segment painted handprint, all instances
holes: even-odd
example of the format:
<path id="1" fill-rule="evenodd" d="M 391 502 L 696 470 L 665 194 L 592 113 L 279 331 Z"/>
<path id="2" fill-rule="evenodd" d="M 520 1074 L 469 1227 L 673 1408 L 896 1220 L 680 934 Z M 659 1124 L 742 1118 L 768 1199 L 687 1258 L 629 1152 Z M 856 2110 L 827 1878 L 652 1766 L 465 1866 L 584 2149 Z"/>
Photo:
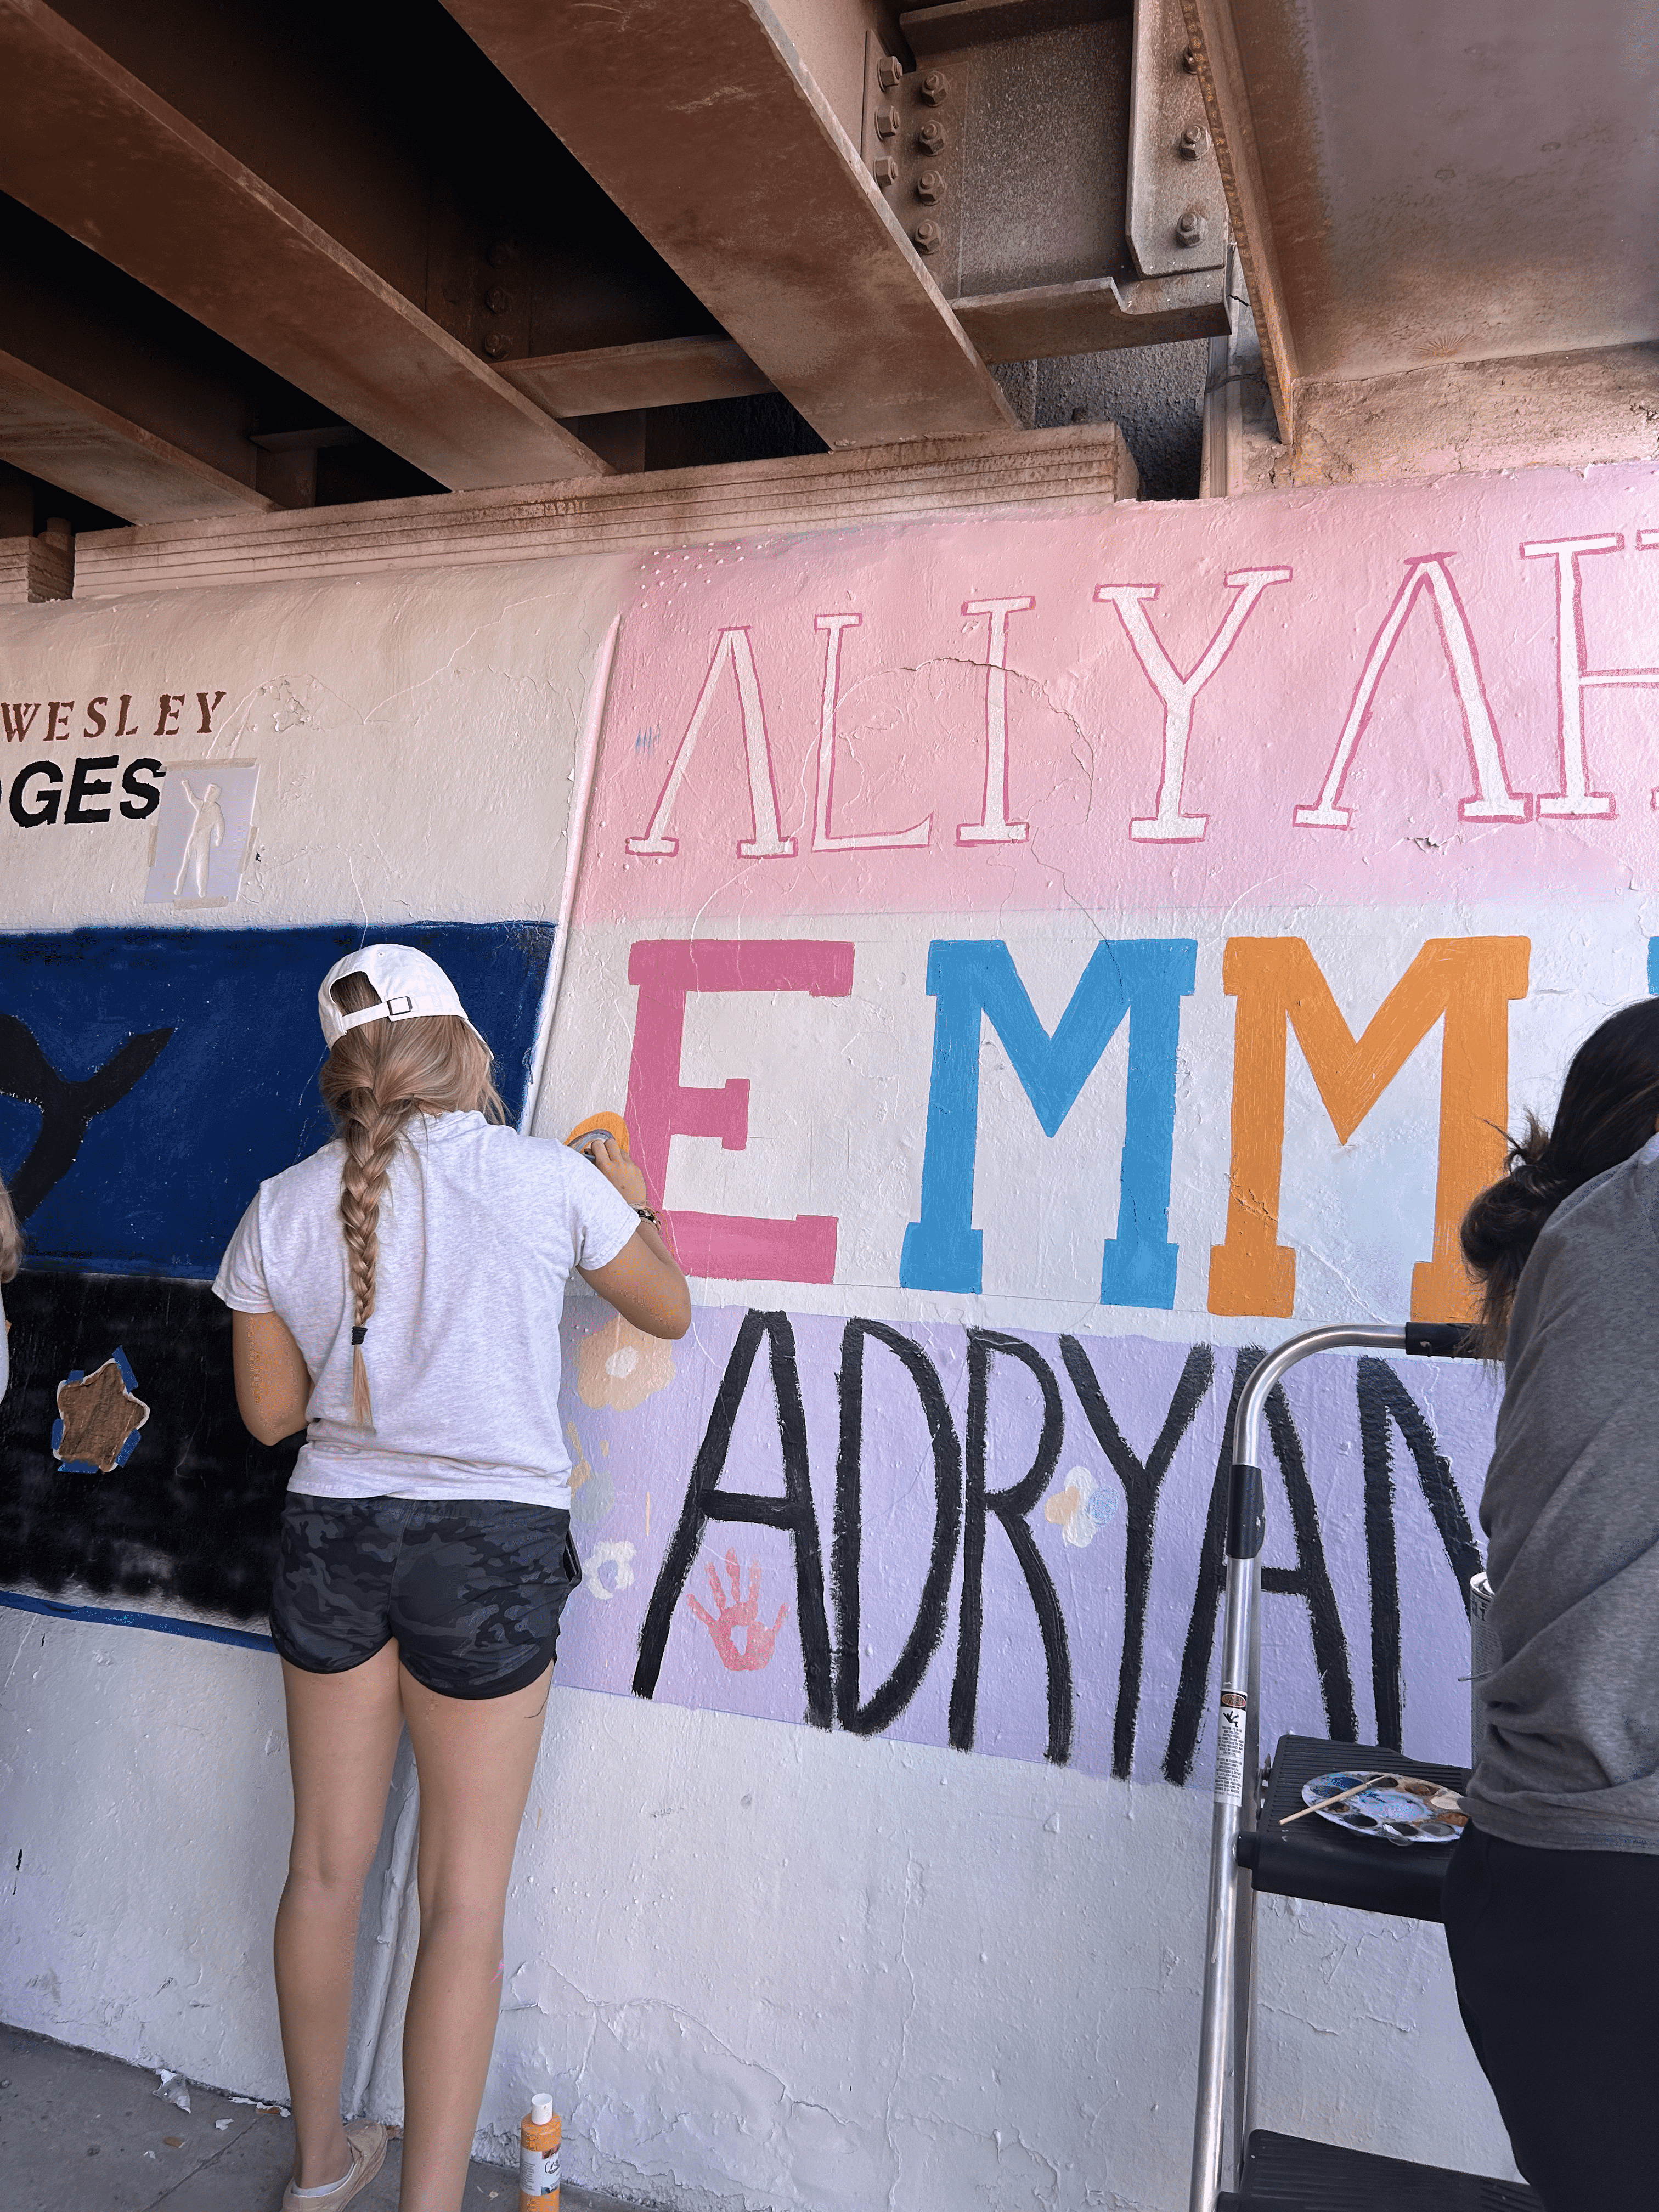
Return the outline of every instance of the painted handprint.
<path id="1" fill-rule="evenodd" d="M 741 1573 L 738 1553 L 733 1547 L 726 1555 L 726 1577 L 730 1584 L 729 1599 L 717 1565 L 708 1561 L 708 1571 L 717 1611 L 712 1613 L 692 1595 L 686 1601 L 696 1615 L 706 1626 L 724 1666 L 730 1671 L 755 1671 L 764 1668 L 773 1656 L 777 1635 L 787 1614 L 787 1606 L 781 1604 L 776 1619 L 769 1629 L 758 1618 L 763 1572 L 757 1561 L 750 1562 L 748 1595 L 743 1595 Z M 742 1646 L 736 1642 L 736 1631 L 743 1631 Z"/>

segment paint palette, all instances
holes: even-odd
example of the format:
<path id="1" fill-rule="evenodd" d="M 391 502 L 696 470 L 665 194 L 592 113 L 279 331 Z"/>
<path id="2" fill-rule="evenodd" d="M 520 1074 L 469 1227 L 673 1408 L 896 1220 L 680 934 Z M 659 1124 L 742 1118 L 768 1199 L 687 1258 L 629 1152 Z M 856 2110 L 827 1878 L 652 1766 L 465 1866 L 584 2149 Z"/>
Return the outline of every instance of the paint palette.
<path id="1" fill-rule="evenodd" d="M 1304 1784 L 1302 1792 L 1304 1805 L 1320 1807 L 1319 1816 L 1354 1833 L 1370 1835 L 1395 1844 L 1446 1844 L 1455 1841 L 1468 1822 L 1458 1794 L 1443 1785 L 1415 1777 L 1387 1772 L 1340 1771 L 1324 1773 Z M 1324 1806 L 1320 1802 L 1347 1790 L 1352 1792 L 1340 1803 Z"/>

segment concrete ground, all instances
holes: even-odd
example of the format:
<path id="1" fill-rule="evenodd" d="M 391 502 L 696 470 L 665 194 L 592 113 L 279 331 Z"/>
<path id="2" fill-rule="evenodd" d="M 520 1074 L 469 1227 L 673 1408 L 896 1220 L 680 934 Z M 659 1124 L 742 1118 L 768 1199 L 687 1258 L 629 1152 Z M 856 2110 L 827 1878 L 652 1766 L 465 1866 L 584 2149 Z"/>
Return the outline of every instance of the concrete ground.
<path id="1" fill-rule="evenodd" d="M 13 2212 L 276 2212 L 292 2167 L 292 2125 L 276 2113 L 191 2084 L 189 2114 L 157 2094 L 158 2075 L 0 2026 L 0 2201 Z M 517 2174 L 473 2161 L 462 2212 L 518 2212 Z M 397 2212 L 401 2145 L 394 2140 L 379 2177 L 353 2203 L 363 2212 Z M 623 2212 L 609 2201 L 569 2186 L 562 2190 L 561 2212 Z"/>

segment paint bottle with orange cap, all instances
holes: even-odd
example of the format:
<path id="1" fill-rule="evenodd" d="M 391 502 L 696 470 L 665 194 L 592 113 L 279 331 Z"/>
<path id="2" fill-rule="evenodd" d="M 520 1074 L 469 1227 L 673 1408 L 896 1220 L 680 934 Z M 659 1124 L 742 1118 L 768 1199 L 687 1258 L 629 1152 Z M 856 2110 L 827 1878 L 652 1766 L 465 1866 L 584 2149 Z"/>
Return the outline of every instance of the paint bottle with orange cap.
<path id="1" fill-rule="evenodd" d="M 532 2097 L 531 2109 L 520 2123 L 520 2212 L 559 2212 L 561 2120 L 554 2110 L 552 2096 L 541 2093 Z"/>

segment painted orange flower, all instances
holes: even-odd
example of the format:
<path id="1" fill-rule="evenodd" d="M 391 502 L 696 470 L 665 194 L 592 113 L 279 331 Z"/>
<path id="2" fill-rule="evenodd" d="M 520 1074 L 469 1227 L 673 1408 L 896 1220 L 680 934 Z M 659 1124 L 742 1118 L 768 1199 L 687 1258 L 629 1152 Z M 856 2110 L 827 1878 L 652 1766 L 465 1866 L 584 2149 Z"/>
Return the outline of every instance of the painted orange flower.
<path id="1" fill-rule="evenodd" d="M 577 1352 L 577 1387 L 581 1401 L 590 1407 L 630 1411 L 673 1381 L 676 1370 L 668 1342 L 648 1336 L 617 1315 L 581 1340 Z"/>

